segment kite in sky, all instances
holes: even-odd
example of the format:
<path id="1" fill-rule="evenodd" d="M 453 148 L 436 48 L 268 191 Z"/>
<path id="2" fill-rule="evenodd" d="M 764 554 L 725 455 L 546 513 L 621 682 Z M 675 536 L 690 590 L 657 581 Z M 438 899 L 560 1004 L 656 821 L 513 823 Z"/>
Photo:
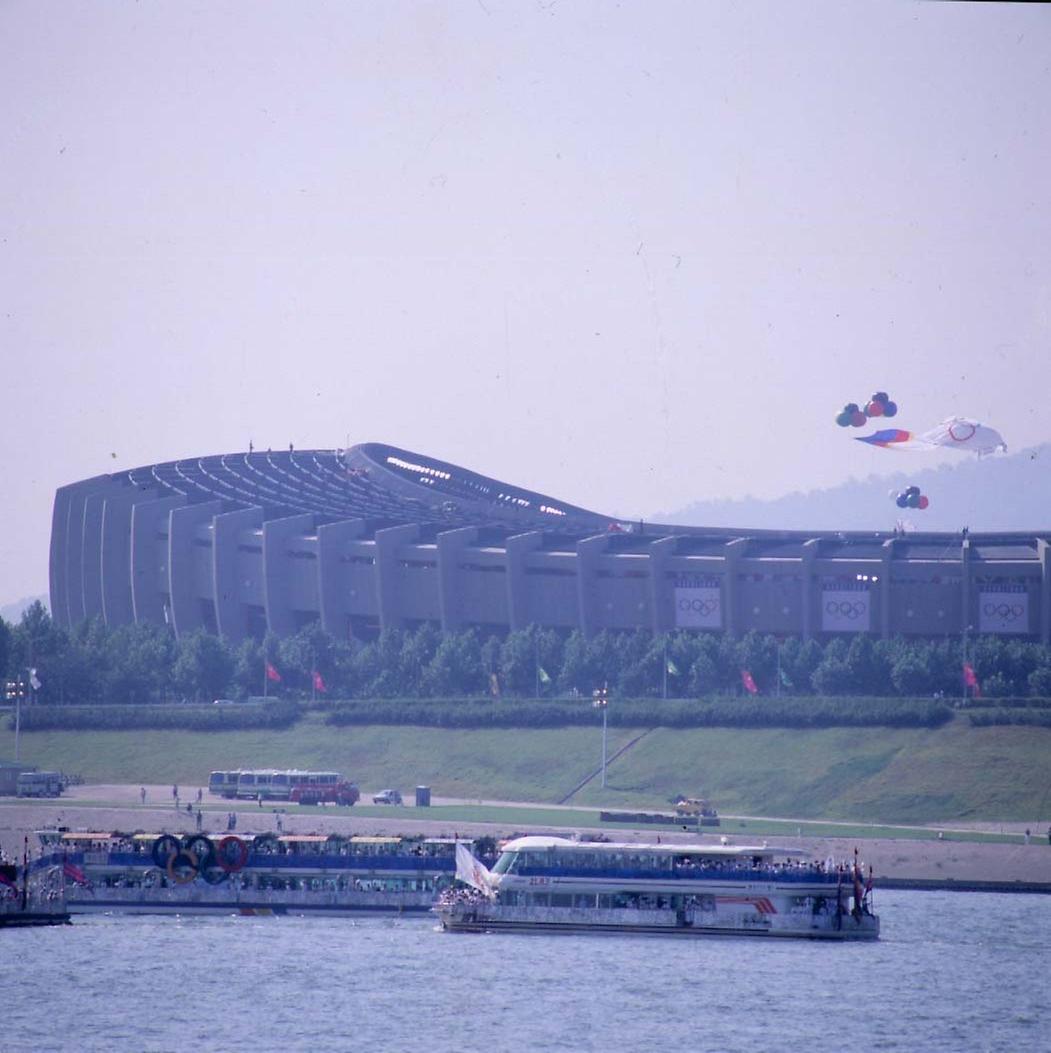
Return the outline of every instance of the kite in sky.
<path id="1" fill-rule="evenodd" d="M 1006 453 L 1007 447 L 999 431 L 964 417 L 950 417 L 930 430 L 920 434 L 900 429 L 883 429 L 870 435 L 855 437 L 858 441 L 885 448 L 928 451 L 941 447 L 956 449 L 976 454 L 980 457 L 1000 450 Z"/>

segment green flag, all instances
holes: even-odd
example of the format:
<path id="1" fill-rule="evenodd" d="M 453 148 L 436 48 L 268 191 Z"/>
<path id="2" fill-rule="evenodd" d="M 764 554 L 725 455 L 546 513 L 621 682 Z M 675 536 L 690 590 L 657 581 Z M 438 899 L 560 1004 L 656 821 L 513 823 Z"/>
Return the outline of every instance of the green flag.
<path id="1" fill-rule="evenodd" d="M 544 684 L 550 683 L 551 678 L 543 667 L 538 667 L 538 677 L 540 682 Z"/>
<path id="2" fill-rule="evenodd" d="M 667 658 L 666 666 L 668 674 L 675 676 L 679 676 L 679 669 L 671 658 Z"/>
<path id="3" fill-rule="evenodd" d="M 779 670 L 780 681 L 782 686 L 791 689 L 795 687 L 791 679 L 783 669 Z"/>

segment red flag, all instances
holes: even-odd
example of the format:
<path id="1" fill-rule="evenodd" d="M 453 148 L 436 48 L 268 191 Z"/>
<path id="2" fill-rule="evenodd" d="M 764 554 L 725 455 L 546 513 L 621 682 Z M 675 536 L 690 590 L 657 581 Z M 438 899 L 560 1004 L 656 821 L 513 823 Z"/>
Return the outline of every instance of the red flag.
<path id="1" fill-rule="evenodd" d="M 964 683 L 967 687 L 971 687 L 975 698 L 981 698 L 980 686 L 973 666 L 969 663 L 965 662 L 963 665 L 963 677 Z"/>
<path id="2" fill-rule="evenodd" d="M 282 680 L 281 676 L 275 666 L 269 662 L 266 662 L 266 676 L 268 680 L 275 682 L 279 682 Z"/>
<path id="3" fill-rule="evenodd" d="M 327 691 L 326 685 L 320 672 L 315 670 L 312 672 L 313 686 L 315 691 L 323 693 Z"/>
<path id="4" fill-rule="evenodd" d="M 746 691 L 751 694 L 754 695 L 758 694 L 758 688 L 750 672 L 743 669 L 741 672 L 741 677 L 743 685 Z"/>

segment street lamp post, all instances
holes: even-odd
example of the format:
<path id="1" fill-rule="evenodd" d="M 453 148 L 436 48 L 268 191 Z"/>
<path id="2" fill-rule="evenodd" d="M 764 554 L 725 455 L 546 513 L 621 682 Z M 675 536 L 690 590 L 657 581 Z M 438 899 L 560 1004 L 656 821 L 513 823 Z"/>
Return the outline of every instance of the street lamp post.
<path id="1" fill-rule="evenodd" d="M 968 664 L 968 635 L 973 629 L 973 625 L 965 625 L 962 632 L 962 665 L 964 672 Z M 968 695 L 968 680 L 965 671 L 962 677 L 962 689 L 963 701 L 966 702 Z"/>
<path id="2" fill-rule="evenodd" d="M 608 688 L 605 684 L 602 688 L 595 689 L 593 693 L 593 706 L 602 710 L 602 752 L 601 775 L 601 787 L 606 789 L 607 751 L 607 732 Z"/>

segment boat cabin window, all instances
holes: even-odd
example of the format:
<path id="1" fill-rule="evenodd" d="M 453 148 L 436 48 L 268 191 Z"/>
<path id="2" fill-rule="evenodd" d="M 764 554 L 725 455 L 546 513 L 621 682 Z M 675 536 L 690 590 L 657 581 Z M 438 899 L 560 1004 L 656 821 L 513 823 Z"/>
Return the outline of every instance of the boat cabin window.
<path id="1" fill-rule="evenodd" d="M 517 872 L 519 860 L 524 853 L 508 852 L 503 852 L 493 867 L 493 872 L 498 874 L 511 873 Z"/>

